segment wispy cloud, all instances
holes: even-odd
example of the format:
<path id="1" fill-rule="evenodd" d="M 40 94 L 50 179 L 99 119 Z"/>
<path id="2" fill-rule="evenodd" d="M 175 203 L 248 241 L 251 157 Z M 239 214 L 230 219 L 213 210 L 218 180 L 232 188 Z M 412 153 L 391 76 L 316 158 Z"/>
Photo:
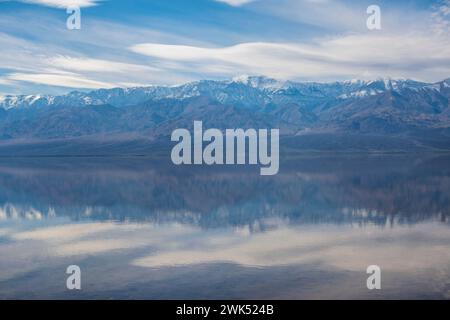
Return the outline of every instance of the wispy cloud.
<path id="1" fill-rule="evenodd" d="M 221 235 L 204 234 L 202 241 L 197 241 L 193 247 L 186 247 L 180 243 L 170 249 L 162 250 L 134 260 L 133 264 L 142 267 L 154 268 L 178 265 L 197 265 L 222 262 L 251 267 L 267 267 L 316 263 L 334 267 L 341 270 L 356 271 L 365 270 L 375 255 L 379 264 L 392 271 L 416 270 L 425 267 L 431 267 L 435 261 L 448 262 L 450 258 L 441 256 L 445 251 L 444 241 L 450 237 L 440 226 L 425 224 L 420 227 L 427 229 L 434 229 L 438 232 L 428 235 L 435 240 L 433 249 L 436 254 L 432 260 L 422 259 L 423 255 L 418 254 L 414 260 L 411 256 L 408 264 L 403 264 L 401 259 L 394 259 L 405 255 L 407 251 L 404 242 L 396 241 L 397 245 L 381 248 L 372 244 L 388 236 L 384 230 L 370 227 L 370 233 L 357 228 L 324 227 L 313 230 L 306 227 L 291 228 L 281 227 L 269 232 L 249 235 L 242 232 L 242 230 Z M 411 234 L 423 232 L 416 227 L 411 230 L 401 227 L 388 233 L 391 239 L 412 239 Z M 427 246 L 416 244 L 415 248 L 419 251 L 428 251 Z M 361 241 L 362 232 L 367 236 Z"/>
<path id="2" fill-rule="evenodd" d="M 83 88 L 88 89 L 107 88 L 111 88 L 119 86 L 117 85 L 106 82 L 92 80 L 87 78 L 80 75 L 72 74 L 74 75 L 54 74 L 42 74 L 20 73 L 13 73 L 7 76 L 8 81 L 9 80 L 30 82 L 32 83 L 69 88 Z"/>
<path id="3" fill-rule="evenodd" d="M 433 12 L 431 16 L 432 17 L 433 25 L 432 29 L 436 33 L 446 35 L 448 36 L 450 33 L 450 0 L 441 0 L 439 3 L 433 6 Z"/>
<path id="4" fill-rule="evenodd" d="M 284 221 L 277 219 L 271 222 L 275 227 L 265 232 L 250 233 L 248 228 L 227 228 L 220 230 L 202 230 L 197 226 L 174 223 L 160 225 L 154 224 L 123 224 L 107 222 L 93 222 L 49 226 L 44 221 L 40 227 L 33 230 L 4 230 L 5 235 L 12 241 L 6 246 L 0 246 L 0 256 L 9 256 L 10 266 L 1 268 L 0 279 L 4 280 L 38 267 L 36 264 L 22 263 L 29 260 L 40 261 L 46 265 L 56 257 L 70 257 L 75 261 L 91 254 L 110 254 L 115 251 L 122 262 L 121 268 L 131 265 L 143 268 L 155 268 L 179 266 L 191 266 L 222 263 L 231 263 L 246 267 L 270 267 L 314 264 L 338 270 L 360 272 L 373 262 L 373 257 L 377 257 L 378 264 L 391 271 L 400 272 L 426 270 L 439 265 L 447 265 L 450 261 L 447 245 L 450 237 L 446 226 L 433 223 L 425 223 L 420 225 L 404 226 L 399 225 L 389 230 L 371 225 L 360 228 L 352 226 L 320 226 L 314 227 L 289 225 Z M 388 236 L 394 245 L 380 247 L 375 244 Z M 415 248 L 416 252 L 412 257 L 409 253 L 411 248 Z"/>
<path id="5" fill-rule="evenodd" d="M 276 43 L 260 42 L 242 43 L 237 45 L 217 48 L 149 43 L 138 44 L 129 48 L 134 52 L 155 58 L 188 63 L 194 63 L 193 68 L 207 72 L 210 68 L 226 70 L 226 73 L 235 74 L 241 72 L 262 74 L 282 78 L 334 79 L 338 78 L 391 76 L 408 77 L 431 81 L 446 78 L 450 73 L 450 41 L 447 37 L 435 36 L 420 33 L 402 34 L 381 34 L 359 34 L 330 38 L 320 39 L 310 43 L 299 44 L 295 43 Z"/>
<path id="6" fill-rule="evenodd" d="M 108 87 L 135 84 L 173 84 L 205 78 L 227 78 L 242 74 L 262 74 L 278 78 L 304 80 L 331 81 L 352 78 L 399 77 L 430 81 L 441 80 L 450 76 L 449 49 L 449 0 L 431 1 L 428 9 L 423 7 L 390 5 L 388 9 L 382 6 L 382 31 L 371 32 L 366 29 L 366 10 L 364 3 L 352 1 L 309 0 L 302 1 L 286 0 L 264 0 L 240 10 L 231 10 L 225 6 L 209 5 L 214 1 L 205 2 L 210 14 L 241 23 L 251 17 L 254 24 L 272 25 L 279 30 L 269 36 L 266 28 L 236 30 L 227 23 L 218 23 L 213 19 L 194 17 L 198 24 L 213 29 L 208 33 L 199 33 L 192 24 L 177 19 L 172 6 L 161 6 L 162 13 L 159 17 L 150 7 L 142 8 L 142 15 L 130 22 L 113 15 L 121 10 L 110 10 L 116 6 L 126 13 L 127 5 L 120 1 L 68 0 L 26 0 L 40 6 L 23 6 L 13 14 L 6 11 L 0 13 L 0 91 L 11 93 L 63 93 L 68 88 L 93 88 L 104 84 Z M 76 2 L 83 7 L 103 3 L 108 10 L 90 10 L 92 16 L 83 17 L 82 30 L 70 31 L 66 29 L 64 17 L 42 6 L 63 7 Z M 241 6 L 251 1 L 245 0 L 222 0 L 230 5 Z M 197 12 L 177 3 L 181 9 L 186 9 L 187 17 Z"/>
<path id="7" fill-rule="evenodd" d="M 83 7 L 90 7 L 98 5 L 101 2 L 105 0 L 19 0 L 19 2 L 29 3 L 51 7 L 60 8 L 67 8 L 72 6 Z"/>
<path id="8" fill-rule="evenodd" d="M 153 67 L 145 65 L 133 64 L 120 62 L 101 59 L 86 58 L 82 58 L 66 56 L 56 56 L 58 57 L 49 58 L 48 61 L 49 65 L 64 69 L 76 71 L 86 71 L 106 73 L 117 73 L 140 72 L 161 71 L 160 69 Z"/>
<path id="9" fill-rule="evenodd" d="M 258 1 L 256 0 L 215 0 L 213 1 L 225 3 L 229 5 L 237 7 L 240 6 L 247 4 L 251 2 Z"/>
<path id="10" fill-rule="evenodd" d="M 142 86 L 152 84 L 169 84 L 180 83 L 193 80 L 190 76 L 178 71 L 174 73 L 175 64 L 157 64 L 144 57 L 130 53 L 127 46 L 145 39 L 158 39 L 163 37 L 172 41 L 181 41 L 181 37 L 149 28 L 141 28 L 120 23 L 96 19 L 89 20 L 81 31 L 70 31 L 65 28 L 64 20 L 58 19 L 59 15 L 47 14 L 41 16 L 27 10 L 12 16 L 6 13 L 0 12 L 0 29 L 5 31 L 0 33 L 0 92 L 7 94 L 16 94 L 61 93 L 68 92 L 67 88 L 84 89 L 119 87 L 130 86 Z"/>

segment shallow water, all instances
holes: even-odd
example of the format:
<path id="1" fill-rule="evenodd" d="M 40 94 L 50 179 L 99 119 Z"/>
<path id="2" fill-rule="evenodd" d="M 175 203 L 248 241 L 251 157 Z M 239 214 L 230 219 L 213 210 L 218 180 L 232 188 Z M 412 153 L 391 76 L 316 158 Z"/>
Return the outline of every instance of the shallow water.
<path id="1" fill-rule="evenodd" d="M 277 176 L 261 177 L 257 167 L 177 167 L 160 158 L 0 158 L 0 298 L 63 299 L 67 298 L 166 299 L 266 299 L 427 298 L 450 299 L 450 156 L 382 156 L 330 155 L 311 157 L 284 157 Z M 82 269 L 82 291 L 69 291 L 66 287 L 66 267 L 77 264 Z M 382 271 L 382 290 L 368 290 L 366 268 L 370 265 L 379 265 Z"/>

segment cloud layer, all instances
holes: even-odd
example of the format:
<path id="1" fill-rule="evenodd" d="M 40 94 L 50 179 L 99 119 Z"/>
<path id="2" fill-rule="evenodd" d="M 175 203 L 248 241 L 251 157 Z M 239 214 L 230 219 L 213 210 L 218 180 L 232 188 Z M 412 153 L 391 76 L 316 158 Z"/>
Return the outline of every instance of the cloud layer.
<path id="1" fill-rule="evenodd" d="M 130 14 L 133 22 L 111 16 L 111 12 L 125 15 L 130 8 L 123 2 L 84 0 L 29 0 L 38 6 L 21 6 L 17 4 L 18 10 L 0 13 L 0 94 L 63 93 L 73 89 L 87 89 L 158 84 L 178 84 L 193 80 L 230 78 L 242 74 L 264 75 L 282 79 L 332 81 L 357 78 L 370 79 L 381 77 L 408 78 L 430 82 L 436 82 L 450 77 L 450 0 L 431 1 L 428 8 L 409 6 L 382 5 L 382 31 L 368 31 L 366 27 L 366 8 L 364 3 L 349 1 L 311 1 L 274 0 L 256 1 L 250 6 L 244 6 L 249 0 L 222 0 L 235 8 L 213 5 L 214 1 L 206 1 L 204 5 L 210 5 L 208 14 L 199 16 L 192 13 L 199 8 L 168 7 L 156 0 L 163 12 L 159 17 L 151 7 Z M 70 31 L 65 28 L 65 14 L 45 7 L 62 8 L 70 4 L 77 4 L 83 7 L 81 30 Z M 246 16 L 257 29 L 235 28 L 232 21 L 246 22 Z M 178 21 L 177 10 L 183 10 L 191 24 Z M 270 34 L 270 28 L 262 29 L 263 24 L 273 27 L 275 36 Z M 202 34 L 194 28 L 195 24 L 202 25 Z"/>
<path id="2" fill-rule="evenodd" d="M 237 6 L 235 7 L 241 6 L 255 1 L 257 0 L 215 0 L 215 1 L 224 3 L 228 4 L 232 6 Z"/>
<path id="3" fill-rule="evenodd" d="M 104 0 L 21 0 L 21 2 L 29 3 L 51 7 L 60 8 L 66 8 L 75 6 L 80 8 L 85 7 L 91 7 L 96 5 Z"/>
<path id="4" fill-rule="evenodd" d="M 446 78 L 450 73 L 450 42 L 448 37 L 434 36 L 427 34 L 418 33 L 395 35 L 378 34 L 349 35 L 328 39 L 320 39 L 310 43 L 275 43 L 261 42 L 243 43 L 232 46 L 216 48 L 150 43 L 137 44 L 129 49 L 134 52 L 154 58 L 185 63 L 194 63 L 193 69 L 208 73 L 211 68 L 223 70 L 224 74 L 232 75 L 240 72 L 254 74 L 262 74 L 278 78 L 301 78 L 317 80 L 324 79 L 361 78 L 385 76 L 416 78 L 421 80 L 434 81 Z"/>
<path id="5" fill-rule="evenodd" d="M 387 294 L 395 294 L 396 289 L 408 287 L 411 295 L 412 289 L 429 293 L 445 289 L 437 287 L 427 288 L 413 287 L 412 280 L 419 282 L 445 287 L 450 259 L 448 252 L 449 230 L 444 224 L 428 223 L 388 228 L 371 225 L 360 226 L 342 225 L 292 225 L 281 220 L 270 221 L 273 228 L 264 232 L 250 233 L 248 228 L 225 228 L 204 230 L 195 226 L 175 223 L 165 224 L 145 224 L 102 222 L 75 223 L 55 220 L 43 221 L 31 230 L 16 228 L 13 223 L 0 226 L 0 235 L 7 238 L 7 242 L 0 243 L 0 255 L 7 258 L 0 260 L 0 280 L 7 281 L 22 278 L 24 274 L 45 270 L 64 270 L 68 264 L 89 265 L 86 274 L 90 292 L 97 291 L 104 294 L 106 290 L 117 290 L 123 286 L 136 286 L 157 285 L 162 279 L 158 276 L 160 271 L 168 274 L 192 272 L 198 268 L 204 272 L 208 267 L 233 265 L 233 270 L 244 271 L 247 276 L 258 272 L 261 280 L 261 272 L 277 272 L 281 267 L 309 272 L 308 280 L 315 285 L 308 288 L 306 297 L 342 297 L 343 293 L 356 298 L 360 293 L 358 284 L 368 293 L 364 286 L 367 266 L 373 264 L 383 266 L 383 288 Z M 319 280 L 333 274 L 331 289 L 341 288 L 344 292 L 331 292 L 323 288 Z M 53 288 L 35 286 L 32 294 L 46 296 Z M 239 273 L 227 276 L 227 281 L 239 281 Z M 20 280 L 14 288 L 7 288 L 9 294 L 20 289 Z M 46 285 L 52 285 L 52 279 L 38 279 Z M 88 264 L 89 258 L 108 263 Z M 246 296 L 256 296 L 257 292 L 249 291 Z M 170 276 L 164 280 L 164 285 L 169 285 Z M 288 278 L 292 281 L 297 278 L 291 274 Z M 345 273 L 351 278 L 339 278 Z M 303 281 L 298 281 L 294 286 L 300 286 Z M 285 287 L 279 290 L 287 293 Z M 277 277 L 277 283 L 283 280 Z M 25 286 L 29 291 L 29 282 Z M 342 286 L 351 286 L 344 290 Z M 243 285 L 246 290 L 251 288 Z"/>

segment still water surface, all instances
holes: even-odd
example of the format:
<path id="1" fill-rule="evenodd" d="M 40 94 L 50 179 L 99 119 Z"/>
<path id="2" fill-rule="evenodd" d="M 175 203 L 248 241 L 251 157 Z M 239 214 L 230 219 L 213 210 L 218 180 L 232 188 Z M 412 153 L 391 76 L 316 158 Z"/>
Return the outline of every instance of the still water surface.
<path id="1" fill-rule="evenodd" d="M 0 159 L 0 298 L 63 299 L 69 298 L 106 299 L 266 299 L 427 298 L 450 299 L 450 158 L 446 156 L 340 156 L 285 157 L 278 175 L 261 177 L 258 168 L 176 167 L 165 159 L 139 157 L 133 158 L 46 158 Z M 369 291 L 366 287 L 366 267 L 374 263 L 382 268 L 382 290 Z M 82 273 L 82 291 L 66 290 L 66 267 L 74 264 L 80 266 Z"/>

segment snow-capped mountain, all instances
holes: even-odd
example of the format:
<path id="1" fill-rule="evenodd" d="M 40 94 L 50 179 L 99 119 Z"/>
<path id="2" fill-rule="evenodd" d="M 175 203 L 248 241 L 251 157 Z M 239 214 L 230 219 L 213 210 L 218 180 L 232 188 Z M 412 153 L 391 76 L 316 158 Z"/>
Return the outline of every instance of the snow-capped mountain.
<path id="1" fill-rule="evenodd" d="M 203 80 L 176 86 L 157 86 L 126 88 L 102 89 L 89 92 L 83 92 L 75 91 L 61 96 L 41 95 L 9 95 L 0 97 L 0 108 L 4 109 L 52 106 L 76 106 L 99 105 L 107 104 L 119 107 L 138 104 L 150 100 L 173 99 L 182 99 L 199 96 L 206 96 L 226 104 L 238 104 L 246 106 L 260 106 L 271 102 L 278 103 L 313 103 L 318 99 L 343 99 L 358 98 L 377 95 L 389 91 L 400 93 L 406 91 L 435 91 L 448 90 L 450 80 L 432 84 L 408 80 L 380 79 L 369 81 L 356 80 L 328 83 L 281 81 L 261 76 L 240 76 L 228 81 Z"/>
<path id="2" fill-rule="evenodd" d="M 102 89 L 89 92 L 74 92 L 59 96 L 7 96 L 0 99 L 0 148 L 13 145 L 17 141 L 59 141 L 56 146 L 57 153 L 76 153 L 75 142 L 65 143 L 66 139 L 96 139 L 100 136 L 118 142 L 118 151 L 138 147 L 140 139 L 167 142 L 167 138 L 175 128 L 191 128 L 194 120 L 202 120 L 205 126 L 222 129 L 229 128 L 279 128 L 283 138 L 290 139 L 290 144 L 298 148 L 298 139 L 303 139 L 302 146 L 314 149 L 320 148 L 328 150 L 360 147 L 364 143 L 366 149 L 385 150 L 396 150 L 400 148 L 429 148 L 450 151 L 450 79 L 431 84 L 409 80 L 379 79 L 371 81 L 355 80 L 327 83 L 281 81 L 264 77 L 241 76 L 227 81 L 198 81 L 176 86 L 154 86 L 135 88 Z M 35 149 L 26 147 L 24 153 Z M 125 143 L 123 139 L 132 139 Z"/>

